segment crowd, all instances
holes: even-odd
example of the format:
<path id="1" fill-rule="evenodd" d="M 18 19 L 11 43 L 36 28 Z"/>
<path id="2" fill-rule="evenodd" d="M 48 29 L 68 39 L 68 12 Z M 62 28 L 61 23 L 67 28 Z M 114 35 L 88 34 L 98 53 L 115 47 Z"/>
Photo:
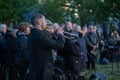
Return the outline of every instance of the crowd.
<path id="1" fill-rule="evenodd" d="M 5 80 L 6 78 L 6 73 L 9 73 L 8 78 L 10 80 L 54 80 L 53 77 L 54 72 L 53 69 L 53 63 L 57 56 L 61 56 L 64 59 L 65 63 L 66 71 L 68 70 L 72 73 L 74 74 L 75 78 L 74 80 L 82 80 L 81 78 L 81 74 L 80 74 L 82 70 L 80 66 L 84 66 L 84 68 L 89 69 L 96 69 L 95 63 L 102 57 L 107 57 L 105 58 L 112 59 L 105 56 L 103 56 L 103 48 L 108 47 L 106 48 L 111 48 L 111 47 L 119 44 L 120 38 L 118 33 L 117 30 L 112 31 L 105 40 L 104 35 L 102 29 L 99 29 L 96 25 L 90 24 L 91 25 L 81 27 L 81 26 L 75 23 L 70 22 L 66 22 L 66 23 L 61 25 L 58 23 L 52 23 L 46 20 L 45 16 L 42 14 L 35 14 L 31 19 L 31 23 L 23 22 L 19 23 L 17 29 L 7 29 L 7 25 L 5 24 L 0 24 L 0 80 Z M 69 78 L 68 78 L 67 80 L 73 80 Z"/>

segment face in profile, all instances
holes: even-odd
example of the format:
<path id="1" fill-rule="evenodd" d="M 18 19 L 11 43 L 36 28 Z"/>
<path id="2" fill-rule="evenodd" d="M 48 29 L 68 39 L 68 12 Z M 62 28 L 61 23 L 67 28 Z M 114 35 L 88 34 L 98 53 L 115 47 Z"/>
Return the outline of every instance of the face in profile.
<path id="1" fill-rule="evenodd" d="M 7 30 L 7 28 L 5 26 L 3 29 L 2 27 L 2 32 L 5 34 Z"/>
<path id="2" fill-rule="evenodd" d="M 55 31 L 59 29 L 59 24 L 58 23 L 54 23 L 54 25 Z"/>
<path id="3" fill-rule="evenodd" d="M 5 34 L 6 34 L 7 29 L 7 25 L 5 24 L 0 24 L 0 31 Z"/>
<path id="4" fill-rule="evenodd" d="M 50 30 L 51 33 L 54 33 L 54 29 L 52 27 Z"/>
<path id="5" fill-rule="evenodd" d="M 66 27 L 66 29 L 70 31 L 71 30 L 73 29 L 72 24 L 71 22 L 67 22 Z"/>
<path id="6" fill-rule="evenodd" d="M 36 14 L 31 18 L 31 22 L 33 26 L 34 27 L 35 27 L 41 30 L 45 30 L 46 28 L 46 19 L 44 15 L 42 14 Z"/>
<path id="7" fill-rule="evenodd" d="M 37 19 L 37 24 L 40 25 L 43 30 L 47 29 L 46 28 L 47 22 L 46 24 L 46 19 L 43 15 L 43 18 L 41 18 Z"/>
<path id="8" fill-rule="evenodd" d="M 83 30 L 86 34 L 88 32 L 88 28 L 85 27 Z"/>
<path id="9" fill-rule="evenodd" d="M 89 28 L 90 32 L 93 33 L 94 31 L 94 27 L 91 25 Z"/>
<path id="10" fill-rule="evenodd" d="M 25 22 L 23 22 L 18 25 L 19 29 L 19 31 L 23 32 L 27 35 L 31 34 L 30 33 L 30 27 L 29 23 Z"/>
<path id="11" fill-rule="evenodd" d="M 30 27 L 27 27 L 25 31 L 26 35 L 29 35 L 30 33 Z"/>
<path id="12" fill-rule="evenodd" d="M 43 24 L 42 24 L 45 28 L 47 24 L 46 22 L 46 19 L 47 18 L 43 17 Z"/>

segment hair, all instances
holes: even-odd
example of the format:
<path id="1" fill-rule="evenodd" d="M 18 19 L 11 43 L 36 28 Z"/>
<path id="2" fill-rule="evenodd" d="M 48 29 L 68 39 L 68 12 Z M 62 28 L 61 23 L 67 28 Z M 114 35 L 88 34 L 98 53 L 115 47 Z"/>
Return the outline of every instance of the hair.
<path id="1" fill-rule="evenodd" d="M 0 24 L 0 29 L 5 28 L 8 26 L 5 24 Z"/>
<path id="2" fill-rule="evenodd" d="M 80 25 L 76 25 L 74 28 L 74 31 L 78 31 L 79 30 L 77 29 L 82 27 Z"/>
<path id="3" fill-rule="evenodd" d="M 64 28 L 66 31 L 69 23 L 72 24 L 72 22 L 68 21 L 69 22 L 65 22 L 65 26 Z"/>
<path id="4" fill-rule="evenodd" d="M 42 14 L 36 13 L 38 14 L 33 15 L 31 19 L 31 23 L 33 26 L 36 25 L 37 21 L 37 19 L 41 19 L 45 16 Z"/>
<path id="5" fill-rule="evenodd" d="M 70 22 L 72 25 L 72 22 L 68 21 L 69 22 L 65 22 L 65 28 Z"/>
<path id="6" fill-rule="evenodd" d="M 25 32 L 25 30 L 29 27 L 30 27 L 29 23 L 25 22 L 23 22 L 19 24 L 18 27 L 19 31 L 24 32 Z"/>

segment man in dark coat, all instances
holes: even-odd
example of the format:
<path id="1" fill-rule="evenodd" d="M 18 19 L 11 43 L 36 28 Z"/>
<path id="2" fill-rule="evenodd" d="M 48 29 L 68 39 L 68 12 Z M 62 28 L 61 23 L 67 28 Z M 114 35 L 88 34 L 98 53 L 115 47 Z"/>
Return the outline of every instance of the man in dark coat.
<path id="1" fill-rule="evenodd" d="M 66 71 L 70 72 L 71 74 L 72 75 L 68 77 L 67 80 L 73 80 L 73 75 L 76 79 L 74 80 L 82 80 L 80 79 L 81 77 L 80 73 L 81 71 L 81 66 L 80 68 L 81 64 L 81 60 L 80 62 L 81 55 L 80 46 L 79 48 L 79 43 L 77 41 L 77 37 L 73 32 L 72 23 L 71 22 L 67 22 L 65 25 L 65 29 L 66 33 L 64 33 L 66 38 L 66 40 L 63 50 L 61 52 L 61 56 L 65 59 L 65 63 Z M 75 36 L 70 35 L 69 33 L 73 34 Z M 65 74 L 67 75 L 70 73 Z"/>
<path id="2" fill-rule="evenodd" d="M 13 80 L 17 79 L 14 77 L 16 77 L 15 74 L 16 76 L 15 62 L 14 57 L 16 49 L 15 43 L 17 36 L 16 35 L 17 29 L 13 29 L 9 31 L 8 31 L 6 35 L 6 39 L 7 51 L 7 66 L 9 69 L 9 80 Z"/>
<path id="3" fill-rule="evenodd" d="M 81 26 L 77 26 L 74 28 L 76 32 L 75 34 L 78 36 L 77 41 L 79 44 L 81 52 L 83 56 L 84 63 L 88 61 L 87 54 L 87 50 L 85 38 L 87 31 L 86 32 L 86 28 L 85 26 L 83 30 L 82 31 Z"/>
<path id="4" fill-rule="evenodd" d="M 64 46 L 65 38 L 64 40 L 63 34 L 63 30 L 59 30 L 57 31 L 58 37 L 58 39 L 57 40 L 53 40 L 48 32 L 45 30 L 46 26 L 46 20 L 44 16 L 45 15 L 39 14 L 37 14 L 33 16 L 31 20 L 32 23 L 34 27 L 31 31 L 30 35 L 28 39 L 29 45 L 29 49 L 31 53 L 31 60 L 29 72 L 30 76 L 29 74 L 29 80 L 53 80 L 52 75 L 53 72 L 52 67 L 53 67 L 52 62 L 52 49 L 62 49 Z"/>
<path id="5" fill-rule="evenodd" d="M 6 30 L 7 28 L 5 24 L 0 24 L 0 65 L 1 63 L 0 72 L 1 74 L 0 75 L 2 80 L 5 80 L 5 75 L 6 61 L 6 42 L 5 38 Z"/>
<path id="6" fill-rule="evenodd" d="M 99 43 L 99 41 L 98 36 L 97 36 L 95 27 L 92 25 L 91 25 L 89 26 L 90 32 L 87 33 L 86 38 L 87 48 L 88 52 L 88 56 L 87 69 L 91 68 L 90 67 L 90 65 L 92 65 L 92 69 L 95 69 L 95 64 L 96 58 L 97 52 L 96 54 Z"/>

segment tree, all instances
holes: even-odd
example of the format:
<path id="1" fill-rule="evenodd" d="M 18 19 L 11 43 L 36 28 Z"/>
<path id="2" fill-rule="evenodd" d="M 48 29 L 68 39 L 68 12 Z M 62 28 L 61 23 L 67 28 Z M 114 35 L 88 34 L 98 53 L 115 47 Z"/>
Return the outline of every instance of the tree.
<path id="1" fill-rule="evenodd" d="M 64 22 L 63 9 L 60 3 L 61 3 L 61 0 L 44 0 L 42 4 L 40 4 L 40 11 L 43 12 L 44 12 L 44 13 L 48 19 L 49 19 L 54 22 L 59 22 L 60 23 Z"/>
<path id="2" fill-rule="evenodd" d="M 0 16 L 1 14 L 0 18 L 0 22 L 6 23 L 13 22 L 21 21 L 21 17 L 22 15 L 26 10 L 32 6 L 37 5 L 38 4 L 38 0 L 0 0 Z"/>
<path id="3" fill-rule="evenodd" d="M 120 0 L 81 0 L 83 2 L 79 3 L 82 5 L 79 7 L 79 11 L 80 17 L 83 23 L 90 21 L 92 21 L 96 23 L 100 23 L 104 21 L 109 21 L 109 17 L 115 18 L 119 19 L 120 18 L 120 14 L 119 7 L 120 9 L 119 3 L 120 5 Z M 79 1 L 79 0 L 75 0 L 78 1 Z"/>
<path id="4" fill-rule="evenodd" d="M 73 22 L 81 22 L 81 24 L 83 24 L 90 21 L 97 23 L 100 23 L 104 21 L 108 21 L 109 19 L 109 17 L 114 17 L 119 18 L 120 14 L 119 16 L 120 11 L 118 10 L 120 6 L 119 5 L 120 1 L 119 0 L 113 1 L 115 0 L 44 0 L 44 3 L 41 5 L 40 6 L 41 10 L 46 14 L 48 18 L 52 20 L 52 21 L 63 22 L 65 16 L 68 20 L 71 20 Z M 68 10 L 64 10 L 63 7 L 68 7 L 68 9 L 66 8 Z M 64 13 L 64 17 L 63 15 Z"/>
<path id="5" fill-rule="evenodd" d="M 25 17 L 30 14 L 25 14 L 26 13 L 30 13 L 31 16 L 35 11 L 36 11 L 40 12 L 46 15 L 47 18 L 54 22 L 64 23 L 66 17 L 69 21 L 69 18 L 73 19 L 70 21 L 75 22 L 79 22 L 83 25 L 88 22 L 91 21 L 95 23 L 100 23 L 104 21 L 108 21 L 110 20 L 109 18 L 115 19 L 119 19 L 120 17 L 120 8 L 119 3 L 120 5 L 120 0 L 42 0 L 42 4 L 38 3 L 38 0 L 5 0 L 0 0 L 0 22 L 10 22 L 10 21 L 14 22 L 23 20 L 23 17 Z M 29 18 L 29 17 L 30 16 L 26 17 Z M 70 3 L 69 5 L 67 4 Z M 21 15 L 23 15 L 24 13 L 24 16 Z"/>

